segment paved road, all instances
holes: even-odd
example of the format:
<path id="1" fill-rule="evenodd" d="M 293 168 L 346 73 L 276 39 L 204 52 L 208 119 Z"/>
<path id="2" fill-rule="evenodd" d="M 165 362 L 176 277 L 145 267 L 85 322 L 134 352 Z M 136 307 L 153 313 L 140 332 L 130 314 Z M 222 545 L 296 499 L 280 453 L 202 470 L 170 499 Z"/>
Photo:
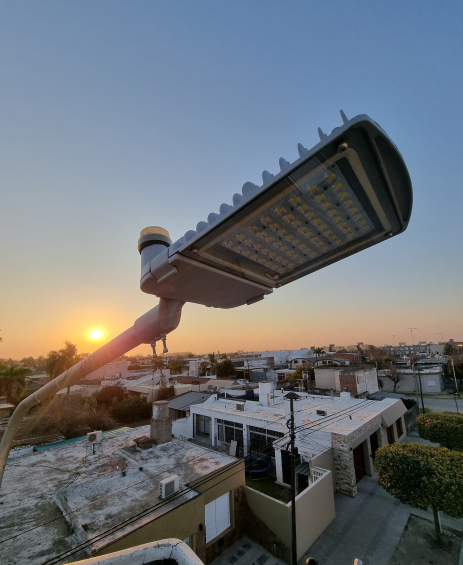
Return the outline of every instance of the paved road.
<path id="1" fill-rule="evenodd" d="M 454 399 L 444 399 L 424 398 L 424 402 L 425 408 L 430 408 L 436 410 L 444 411 L 457 412 L 456 404 Z M 463 415 L 463 398 L 457 399 L 459 413 Z M 421 406 L 421 397 L 420 399 L 420 408 Z"/>
<path id="2" fill-rule="evenodd" d="M 358 493 L 356 497 L 352 498 L 336 493 L 335 497 L 336 513 L 335 519 L 311 547 L 303 558 L 299 561 L 299 565 L 304 565 L 306 557 L 314 557 L 320 565 L 352 565 L 355 558 L 361 559 L 365 565 L 388 565 L 402 534 L 411 512 L 432 521 L 433 517 L 431 513 L 414 509 L 401 503 L 396 500 L 378 485 L 376 477 L 364 477 L 358 484 Z M 463 520 L 457 520 L 441 515 L 441 520 L 443 525 L 463 531 Z"/>

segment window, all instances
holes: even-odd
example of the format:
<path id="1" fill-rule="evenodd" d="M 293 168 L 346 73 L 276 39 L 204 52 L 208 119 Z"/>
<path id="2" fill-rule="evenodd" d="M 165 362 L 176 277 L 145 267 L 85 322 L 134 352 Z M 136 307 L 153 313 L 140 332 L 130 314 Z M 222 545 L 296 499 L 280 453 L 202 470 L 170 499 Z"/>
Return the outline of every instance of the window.
<path id="1" fill-rule="evenodd" d="M 243 434 L 243 424 L 217 419 L 218 431 L 218 440 L 224 442 L 229 443 L 233 440 L 235 441 L 242 442 Z"/>
<path id="2" fill-rule="evenodd" d="M 393 427 L 393 425 L 387 427 L 387 435 L 388 443 L 391 444 L 395 443 Z"/>
<path id="3" fill-rule="evenodd" d="M 197 433 L 201 435 L 208 436 L 209 438 L 210 432 L 210 418 L 206 416 L 198 415 L 196 415 L 196 420 L 197 430 L 196 428 Z"/>
<path id="4" fill-rule="evenodd" d="M 402 420 L 400 417 L 396 422 L 397 433 L 397 437 L 400 438 L 402 436 L 403 432 Z"/>
<path id="5" fill-rule="evenodd" d="M 230 518 L 230 494 L 227 493 L 209 503 L 205 507 L 206 542 L 207 543 L 213 540 L 230 527 L 231 523 Z"/>
<path id="6" fill-rule="evenodd" d="M 437 385 L 436 380 L 428 380 L 427 383 L 428 387 L 436 387 Z"/>
<path id="7" fill-rule="evenodd" d="M 272 446 L 274 441 L 284 436 L 284 433 L 257 427 L 249 426 L 249 435 L 251 455 L 253 451 L 260 451 L 264 456 L 268 453 L 274 455 L 274 450 Z M 269 449 L 262 449 L 269 445 Z"/>

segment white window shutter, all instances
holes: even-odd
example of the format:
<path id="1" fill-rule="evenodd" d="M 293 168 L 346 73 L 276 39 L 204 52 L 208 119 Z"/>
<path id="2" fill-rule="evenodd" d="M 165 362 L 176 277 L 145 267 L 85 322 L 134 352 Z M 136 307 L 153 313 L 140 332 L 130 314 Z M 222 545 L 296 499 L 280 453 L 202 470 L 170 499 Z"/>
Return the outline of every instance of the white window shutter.
<path id="1" fill-rule="evenodd" d="M 226 493 L 205 506 L 206 543 L 208 543 L 217 537 L 231 525 L 230 516 L 230 494 Z"/>

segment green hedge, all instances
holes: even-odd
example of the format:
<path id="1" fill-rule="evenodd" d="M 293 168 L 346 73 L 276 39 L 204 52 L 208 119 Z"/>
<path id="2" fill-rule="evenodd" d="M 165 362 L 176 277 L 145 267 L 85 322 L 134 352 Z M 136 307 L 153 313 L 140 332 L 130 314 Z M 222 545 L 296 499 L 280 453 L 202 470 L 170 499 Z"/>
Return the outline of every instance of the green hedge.
<path id="1" fill-rule="evenodd" d="M 421 437 L 434 443 L 438 443 L 442 446 L 452 449 L 459 448 L 463 448 L 463 416 L 459 415 L 426 413 L 419 416 L 417 420 L 418 431 Z"/>
<path id="2" fill-rule="evenodd" d="M 145 397 L 135 396 L 130 396 L 125 398 L 120 402 L 114 397 L 110 410 L 111 416 L 120 422 L 128 422 L 145 419 L 151 416 L 152 409 L 152 405 L 146 401 Z"/>

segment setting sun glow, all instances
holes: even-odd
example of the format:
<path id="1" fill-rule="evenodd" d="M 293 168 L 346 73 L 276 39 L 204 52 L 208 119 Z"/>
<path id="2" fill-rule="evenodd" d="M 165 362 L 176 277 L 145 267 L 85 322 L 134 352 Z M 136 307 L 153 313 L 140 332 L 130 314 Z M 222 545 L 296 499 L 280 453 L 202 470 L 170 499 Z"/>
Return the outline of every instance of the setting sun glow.
<path id="1" fill-rule="evenodd" d="M 94 340 L 99 340 L 104 336 L 104 332 L 100 329 L 94 329 L 90 331 L 89 336 Z"/>

